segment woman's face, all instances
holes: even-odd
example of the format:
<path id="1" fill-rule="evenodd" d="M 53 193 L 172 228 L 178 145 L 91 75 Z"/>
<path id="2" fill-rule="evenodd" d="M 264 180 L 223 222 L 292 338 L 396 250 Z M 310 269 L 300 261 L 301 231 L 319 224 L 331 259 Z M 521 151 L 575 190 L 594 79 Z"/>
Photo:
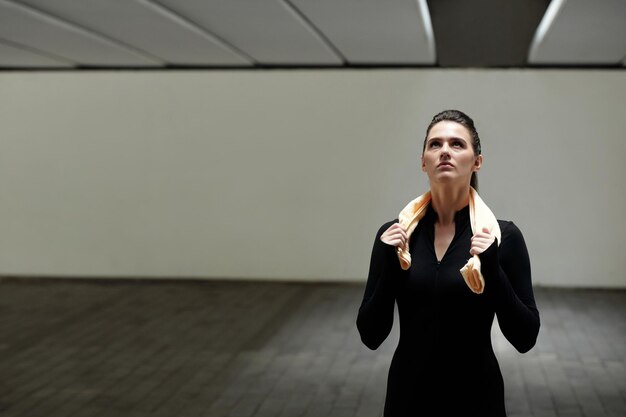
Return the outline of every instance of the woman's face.
<path id="1" fill-rule="evenodd" d="M 451 121 L 442 121 L 433 125 L 427 136 L 425 147 L 421 158 L 423 171 L 427 173 L 431 183 L 442 183 L 449 182 L 469 184 L 472 173 L 478 171 L 482 163 L 482 155 L 475 156 L 470 133 L 462 124 Z"/>

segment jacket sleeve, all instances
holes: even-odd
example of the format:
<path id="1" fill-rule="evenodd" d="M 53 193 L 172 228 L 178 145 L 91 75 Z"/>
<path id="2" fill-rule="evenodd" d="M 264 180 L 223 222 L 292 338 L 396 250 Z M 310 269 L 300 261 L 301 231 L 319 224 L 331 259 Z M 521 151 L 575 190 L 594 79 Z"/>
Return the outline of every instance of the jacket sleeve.
<path id="1" fill-rule="evenodd" d="M 364 296 L 357 316 L 357 327 L 363 343 L 369 348 L 373 350 L 377 349 L 390 333 L 393 324 L 395 300 L 396 276 L 398 271 L 402 271 L 394 247 L 383 243 L 380 239 L 381 235 L 397 220 L 384 224 L 377 232 L 372 252 L 368 277 Z"/>
<path id="2" fill-rule="evenodd" d="M 515 224 L 508 222 L 502 231 L 502 242 L 500 246 L 495 242 L 479 256 L 483 267 L 483 274 L 485 281 L 485 292 L 494 304 L 499 325 L 505 337 L 519 352 L 524 353 L 528 351 L 535 345 L 539 330 L 540 322 L 539 314 L 534 297 L 531 278 L 530 262 L 526 245 L 522 234 Z"/>

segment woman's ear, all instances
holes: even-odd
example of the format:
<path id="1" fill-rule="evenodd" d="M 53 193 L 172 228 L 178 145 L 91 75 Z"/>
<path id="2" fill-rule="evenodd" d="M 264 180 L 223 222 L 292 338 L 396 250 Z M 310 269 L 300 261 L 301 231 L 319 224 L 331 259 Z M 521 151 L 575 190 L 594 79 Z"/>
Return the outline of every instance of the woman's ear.
<path id="1" fill-rule="evenodd" d="M 424 160 L 423 153 L 421 156 L 421 168 L 423 172 L 427 172 L 426 171 Z"/>
<path id="2" fill-rule="evenodd" d="M 480 169 L 482 165 L 483 159 L 483 155 L 481 154 L 477 156 L 475 160 L 473 172 L 478 172 Z"/>

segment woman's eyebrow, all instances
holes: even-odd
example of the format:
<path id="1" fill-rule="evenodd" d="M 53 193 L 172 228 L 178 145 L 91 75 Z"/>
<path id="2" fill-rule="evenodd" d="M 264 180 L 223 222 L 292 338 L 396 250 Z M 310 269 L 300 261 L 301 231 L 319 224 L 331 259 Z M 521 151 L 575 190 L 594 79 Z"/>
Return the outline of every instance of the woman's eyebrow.
<path id="1" fill-rule="evenodd" d="M 452 136 L 447 138 L 435 137 L 429 138 L 427 141 L 427 143 L 433 140 L 460 140 L 464 142 L 467 142 L 467 140 L 461 137 L 458 137 Z"/>

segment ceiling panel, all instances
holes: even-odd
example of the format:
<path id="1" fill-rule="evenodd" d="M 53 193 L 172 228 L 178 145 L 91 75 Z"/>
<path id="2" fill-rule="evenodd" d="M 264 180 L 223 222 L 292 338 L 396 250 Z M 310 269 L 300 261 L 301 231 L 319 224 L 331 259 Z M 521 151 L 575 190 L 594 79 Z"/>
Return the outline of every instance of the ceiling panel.
<path id="1" fill-rule="evenodd" d="M 0 0 L 0 69 L 49 68 L 73 66 L 77 69 L 100 68 L 125 68 L 236 67 L 247 68 L 328 66 L 337 67 L 359 66 L 520 67 L 531 65 L 560 66 L 626 66 L 626 0 L 452 0 Z"/>
<path id="2" fill-rule="evenodd" d="M 95 65 L 110 66 L 123 65 L 135 65 L 140 66 L 161 64 L 145 56 L 116 44 L 82 29 L 37 11 L 27 6 L 5 0 L 0 0 L 0 38 L 17 44 L 22 45 L 54 55 L 82 65 Z"/>
<path id="3" fill-rule="evenodd" d="M 42 67 L 47 68 L 62 67 L 72 67 L 74 63 L 60 59 L 56 59 L 41 53 L 16 45 L 0 41 L 0 67 L 18 67 L 22 68 L 33 67 Z"/>
<path id="4" fill-rule="evenodd" d="M 553 0 L 535 34 L 529 55 L 529 62 L 535 64 L 606 65 L 620 65 L 626 55 L 626 1 L 622 0 Z"/>
<path id="5" fill-rule="evenodd" d="M 226 42 L 244 52 L 260 64 L 307 65 L 342 65 L 342 60 L 306 22 L 289 4 L 280 0 L 214 0 L 209 2 L 205 0 L 157 0 L 162 4 L 214 34 Z"/>
<path id="6" fill-rule="evenodd" d="M 431 12 L 439 65 L 446 67 L 487 67 L 491 66 L 506 67 L 518 67 L 525 66 L 527 62 L 528 52 L 535 30 L 548 6 L 550 0 L 445 0 L 428 0 Z"/>
<path id="7" fill-rule="evenodd" d="M 372 64 L 433 64 L 435 60 L 435 51 L 430 18 L 425 0 L 291 0 L 293 4 L 307 16 L 325 35 L 350 63 Z"/>
<path id="8" fill-rule="evenodd" d="M 209 34 L 158 5 L 144 0 L 17 0 L 82 27 L 87 27 L 96 32 L 148 53 L 170 64 L 187 65 L 235 65 L 250 64 L 251 61 L 229 48 Z"/>

